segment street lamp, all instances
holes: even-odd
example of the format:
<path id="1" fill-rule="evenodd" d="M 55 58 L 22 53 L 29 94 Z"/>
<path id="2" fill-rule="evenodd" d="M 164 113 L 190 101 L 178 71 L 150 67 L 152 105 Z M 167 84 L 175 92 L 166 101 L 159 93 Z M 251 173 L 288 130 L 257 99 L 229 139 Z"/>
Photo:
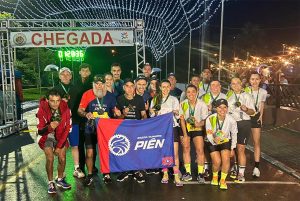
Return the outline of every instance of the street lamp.
<path id="1" fill-rule="evenodd" d="M 54 80 L 53 73 L 54 71 L 58 71 L 59 67 L 53 64 L 50 64 L 46 66 L 44 70 L 46 72 L 51 72 L 52 76 L 52 84 L 54 88 Z"/>

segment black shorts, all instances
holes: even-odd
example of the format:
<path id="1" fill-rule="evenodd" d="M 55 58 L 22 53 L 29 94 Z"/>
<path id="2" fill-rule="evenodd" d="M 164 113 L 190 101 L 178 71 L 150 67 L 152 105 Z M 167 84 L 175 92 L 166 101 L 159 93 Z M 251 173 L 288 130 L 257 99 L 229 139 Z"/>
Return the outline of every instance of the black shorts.
<path id="1" fill-rule="evenodd" d="M 182 136 L 181 128 L 179 127 L 173 127 L 174 142 L 180 142 L 180 136 Z"/>
<path id="2" fill-rule="evenodd" d="M 231 148 L 231 139 L 230 141 L 219 145 L 214 145 L 209 142 L 208 147 L 209 153 L 211 153 L 217 151 L 221 152 L 223 150 L 229 150 L 230 152 Z"/>
<path id="3" fill-rule="evenodd" d="M 238 132 L 237 137 L 237 144 L 247 145 L 249 138 L 251 134 L 251 121 L 249 120 L 244 120 L 240 121 L 237 121 Z"/>
<path id="4" fill-rule="evenodd" d="M 191 132 L 187 132 L 187 135 L 192 138 L 200 136 L 204 138 L 204 132 L 202 131 L 189 131 Z"/>
<path id="5" fill-rule="evenodd" d="M 87 149 L 96 148 L 97 141 L 97 137 L 96 133 L 86 133 L 85 131 L 85 146 Z"/>
<path id="6" fill-rule="evenodd" d="M 258 121 L 258 120 L 260 116 L 260 112 L 258 112 L 255 116 L 251 116 L 251 128 L 261 128 L 262 127 L 261 122 L 262 121 Z"/>

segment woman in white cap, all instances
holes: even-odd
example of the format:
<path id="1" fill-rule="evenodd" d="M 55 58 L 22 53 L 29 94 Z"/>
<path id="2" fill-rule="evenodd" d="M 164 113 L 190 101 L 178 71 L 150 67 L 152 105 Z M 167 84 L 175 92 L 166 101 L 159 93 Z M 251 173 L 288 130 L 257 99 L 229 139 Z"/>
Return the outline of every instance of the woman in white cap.
<path id="1" fill-rule="evenodd" d="M 220 190 L 221 189 L 227 190 L 226 178 L 230 167 L 230 157 L 234 155 L 234 150 L 236 147 L 238 130 L 236 121 L 227 113 L 228 109 L 228 103 L 226 99 L 219 99 L 215 101 L 216 113 L 209 116 L 206 120 L 206 129 L 207 137 L 209 142 L 208 147 L 212 161 L 212 167 L 213 175 L 211 185 L 220 186 Z M 221 176 L 219 184 L 218 182 L 218 173 L 221 169 Z"/>

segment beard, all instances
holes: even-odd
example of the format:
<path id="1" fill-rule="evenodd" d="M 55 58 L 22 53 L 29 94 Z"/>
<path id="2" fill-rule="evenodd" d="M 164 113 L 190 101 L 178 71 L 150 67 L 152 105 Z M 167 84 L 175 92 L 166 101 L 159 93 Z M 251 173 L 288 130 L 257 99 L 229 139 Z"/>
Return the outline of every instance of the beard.
<path id="1" fill-rule="evenodd" d="M 105 92 L 104 91 L 100 89 L 96 89 L 95 85 L 94 87 L 93 85 L 93 91 L 96 97 L 101 98 L 103 98 L 105 94 Z"/>

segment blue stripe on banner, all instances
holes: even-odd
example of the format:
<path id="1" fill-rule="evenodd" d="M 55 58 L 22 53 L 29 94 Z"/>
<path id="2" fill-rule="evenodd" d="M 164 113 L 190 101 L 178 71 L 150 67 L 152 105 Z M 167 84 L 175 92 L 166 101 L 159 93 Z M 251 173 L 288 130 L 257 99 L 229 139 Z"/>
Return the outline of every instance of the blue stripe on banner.
<path id="1" fill-rule="evenodd" d="M 109 141 L 110 155 L 109 154 L 110 162 L 110 172 L 121 172 L 131 170 L 139 170 L 170 167 L 174 166 L 174 158 L 173 114 L 171 113 L 144 120 L 124 120 L 117 129 L 114 135 Z"/>

